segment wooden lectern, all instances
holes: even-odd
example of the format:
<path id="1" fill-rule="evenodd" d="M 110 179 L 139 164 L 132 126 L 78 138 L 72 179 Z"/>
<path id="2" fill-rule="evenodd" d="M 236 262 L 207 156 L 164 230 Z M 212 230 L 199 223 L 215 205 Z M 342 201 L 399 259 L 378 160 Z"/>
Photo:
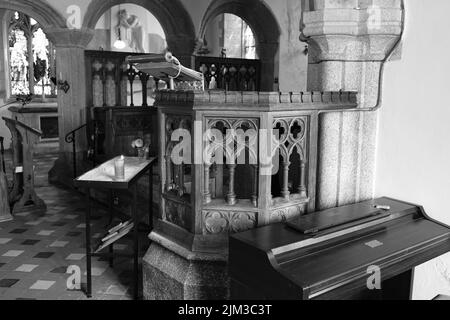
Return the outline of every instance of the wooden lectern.
<path id="1" fill-rule="evenodd" d="M 31 211 L 45 211 L 46 206 L 42 199 L 39 198 L 34 189 L 34 168 L 33 161 L 34 149 L 42 134 L 39 130 L 34 129 L 19 121 L 3 117 L 4 120 L 12 135 L 13 163 L 14 172 L 13 177 L 13 187 L 9 194 L 10 202 L 12 206 L 12 214 Z"/>
<path id="2" fill-rule="evenodd" d="M 0 222 L 4 222 L 12 220 L 12 215 L 11 217 L 10 209 L 8 193 L 8 188 L 6 176 L 5 167 L 4 151 L 3 142 L 4 138 L 0 136 L 0 148 L 1 152 L 0 157 Z"/>

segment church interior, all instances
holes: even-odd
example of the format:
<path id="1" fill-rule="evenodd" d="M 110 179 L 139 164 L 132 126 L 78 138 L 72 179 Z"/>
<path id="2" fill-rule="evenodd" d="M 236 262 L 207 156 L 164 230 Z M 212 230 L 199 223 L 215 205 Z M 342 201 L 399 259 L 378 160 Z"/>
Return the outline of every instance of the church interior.
<path id="1" fill-rule="evenodd" d="M 449 20 L 450 1 L 441 0 L 81 0 L 0 0 L 0 300 L 425 300 L 450 300 L 450 217 L 445 199 L 450 193 L 449 109 L 441 95 L 447 91 L 449 61 L 436 55 L 450 53 Z M 433 52 L 433 58 L 426 58 L 427 47 Z"/>

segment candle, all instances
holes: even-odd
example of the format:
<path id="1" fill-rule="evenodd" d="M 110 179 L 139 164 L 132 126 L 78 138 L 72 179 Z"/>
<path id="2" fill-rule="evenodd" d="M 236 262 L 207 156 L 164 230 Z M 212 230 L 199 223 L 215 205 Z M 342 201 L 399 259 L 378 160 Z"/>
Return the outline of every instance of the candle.
<path id="1" fill-rule="evenodd" d="M 121 156 L 115 160 L 114 167 L 115 165 L 115 178 L 121 180 L 123 180 L 125 177 L 125 158 L 123 155 Z"/>

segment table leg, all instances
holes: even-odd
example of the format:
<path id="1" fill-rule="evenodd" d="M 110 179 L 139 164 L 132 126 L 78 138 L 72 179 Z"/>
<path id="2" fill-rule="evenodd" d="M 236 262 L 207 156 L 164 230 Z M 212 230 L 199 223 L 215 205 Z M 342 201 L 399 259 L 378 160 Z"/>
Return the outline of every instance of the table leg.
<path id="1" fill-rule="evenodd" d="M 149 223 L 150 231 L 154 230 L 153 229 L 153 178 L 153 169 L 154 168 L 150 167 L 149 176 Z"/>
<path id="2" fill-rule="evenodd" d="M 133 227 L 134 249 L 134 299 L 137 300 L 138 298 L 139 270 L 138 271 L 139 253 L 139 235 L 138 226 L 139 222 L 137 208 L 137 185 L 136 183 L 133 187 L 133 202 L 132 207 L 134 227 Z"/>
<path id="3" fill-rule="evenodd" d="M 111 188 L 109 191 L 109 200 L 108 198 L 109 206 L 109 224 L 110 226 L 114 219 L 114 210 L 113 206 L 114 198 L 113 190 Z"/>
<path id="4" fill-rule="evenodd" d="M 91 265 L 91 246 L 90 231 L 91 210 L 90 195 L 90 190 L 91 189 L 87 188 L 86 193 L 86 203 L 87 207 L 86 214 L 86 222 L 85 220 L 86 226 L 86 261 L 87 284 L 87 297 L 90 298 L 92 297 L 92 288 Z"/>
<path id="5" fill-rule="evenodd" d="M 110 227 L 113 221 L 113 200 L 114 202 L 113 195 L 113 191 L 111 188 L 109 191 L 109 209 L 110 219 L 109 223 Z M 110 253 L 109 261 L 109 265 L 112 269 L 114 265 L 114 259 L 113 255 L 114 251 L 114 244 L 111 244 L 108 249 L 109 249 L 109 255 Z"/>

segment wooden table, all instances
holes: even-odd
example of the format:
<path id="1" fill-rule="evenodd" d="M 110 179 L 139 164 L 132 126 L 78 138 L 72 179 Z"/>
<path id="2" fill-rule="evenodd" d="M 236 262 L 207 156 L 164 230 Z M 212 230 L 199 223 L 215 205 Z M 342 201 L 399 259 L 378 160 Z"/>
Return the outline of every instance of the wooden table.
<path id="1" fill-rule="evenodd" d="M 91 207 L 90 188 L 100 188 L 112 190 L 131 190 L 132 194 L 132 219 L 134 224 L 133 231 L 133 237 L 134 247 L 133 251 L 134 267 L 134 299 L 138 299 L 138 281 L 139 277 L 138 270 L 139 243 L 138 236 L 138 225 L 141 220 L 137 211 L 137 181 L 149 170 L 149 221 L 152 225 L 153 214 L 152 210 L 153 206 L 152 174 L 150 170 L 156 159 L 155 157 L 147 160 L 133 157 L 125 157 L 125 179 L 117 180 L 114 173 L 114 163 L 117 158 L 115 158 L 86 173 L 74 180 L 74 186 L 86 189 L 86 200 L 87 204 L 86 221 L 86 246 L 87 288 L 87 296 L 92 298 L 92 285 L 91 262 L 92 256 L 100 256 L 108 255 L 111 263 L 114 254 L 112 243 L 109 247 L 109 253 L 93 253 L 91 246 L 91 230 L 90 226 L 91 218 Z M 110 200 L 110 211 L 112 209 L 111 198 Z"/>

